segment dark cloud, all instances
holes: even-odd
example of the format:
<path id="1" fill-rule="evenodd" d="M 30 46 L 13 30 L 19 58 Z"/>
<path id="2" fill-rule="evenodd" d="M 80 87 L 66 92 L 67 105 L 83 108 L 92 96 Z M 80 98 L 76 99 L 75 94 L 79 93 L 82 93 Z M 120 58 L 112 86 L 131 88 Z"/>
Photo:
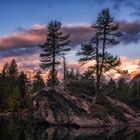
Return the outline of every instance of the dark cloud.
<path id="1" fill-rule="evenodd" d="M 0 52 L 0 58 L 9 57 L 21 56 L 26 57 L 28 55 L 34 54 L 38 54 L 42 51 L 38 48 L 34 48 L 36 47 L 32 48 L 31 47 L 29 48 L 21 48 L 15 49 L 11 48 Z"/>
<path id="2" fill-rule="evenodd" d="M 38 45 L 43 43 L 45 41 L 46 37 L 47 29 L 45 26 L 42 26 L 38 25 L 41 27 L 35 27 L 31 29 L 27 30 L 20 28 L 19 28 L 17 32 L 11 35 L 3 36 L 0 37 L 0 57 L 14 56 L 18 56 L 22 55 L 38 53 L 40 52 L 39 46 Z M 65 26 L 63 27 L 62 28 L 62 32 L 63 30 L 64 34 L 70 34 L 71 43 L 70 45 L 74 47 L 84 42 L 89 40 L 93 33 L 91 30 L 93 30 L 87 26 L 81 26 L 69 27 Z"/>
<path id="3" fill-rule="evenodd" d="M 139 21 L 129 22 L 124 21 L 120 21 L 120 32 L 121 30 L 124 34 L 123 41 L 125 43 L 137 43 L 140 39 L 140 22 Z"/>
<path id="4" fill-rule="evenodd" d="M 38 25 L 30 29 L 19 29 L 17 32 L 10 35 L 0 37 L 0 57 L 17 56 L 27 55 L 31 54 L 40 53 L 41 50 L 40 49 L 37 44 L 41 44 L 45 41 L 46 37 L 47 30 L 46 26 L 42 25 Z M 74 48 L 82 43 L 90 40 L 90 39 L 94 34 L 93 29 L 89 27 L 89 25 L 78 25 L 76 26 L 63 26 L 62 28 L 62 32 L 63 30 L 64 34 L 70 34 L 71 43 L 70 45 Z M 140 22 L 138 21 L 132 22 L 120 21 L 120 32 L 121 30 L 124 34 L 123 41 L 125 44 L 130 43 L 137 43 L 140 39 Z"/>
<path id="5" fill-rule="evenodd" d="M 19 61 L 19 68 L 21 69 L 32 70 L 36 71 L 34 70 L 39 70 L 39 66 L 36 65 L 38 64 L 32 64 L 30 60 L 30 64 L 28 63 L 25 62 L 27 61 L 20 63 Z"/>
<path id="6" fill-rule="evenodd" d="M 61 29 L 65 32 L 63 33 L 70 34 L 71 44 L 70 45 L 74 47 L 81 44 L 81 43 L 89 41 L 92 35 L 93 36 L 94 35 L 93 30 L 93 29 L 89 27 L 89 25 L 85 26 L 80 26 L 70 27 L 66 27 L 66 26 Z"/>
<path id="7" fill-rule="evenodd" d="M 34 47 L 38 45 L 38 44 L 42 42 L 45 37 L 46 30 L 44 29 L 46 28 L 43 28 L 39 29 L 35 29 L 23 30 L 23 29 L 19 31 L 16 33 L 9 35 L 0 37 L 0 50 L 6 50 L 12 48 L 14 49 L 19 48 L 25 48 Z"/>

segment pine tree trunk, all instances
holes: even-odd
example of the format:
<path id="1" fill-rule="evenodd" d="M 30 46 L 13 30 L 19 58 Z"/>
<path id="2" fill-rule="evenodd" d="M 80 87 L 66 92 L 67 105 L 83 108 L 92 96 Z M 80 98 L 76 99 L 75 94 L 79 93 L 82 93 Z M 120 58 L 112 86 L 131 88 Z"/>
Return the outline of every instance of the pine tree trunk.
<path id="1" fill-rule="evenodd" d="M 98 47 L 99 43 L 99 39 L 97 35 L 96 46 L 96 65 L 97 63 L 96 68 L 96 89 L 93 101 L 93 103 L 94 105 L 97 99 L 100 94 L 100 81 L 99 68 L 99 48 Z"/>
<path id="2" fill-rule="evenodd" d="M 103 36 L 104 34 L 103 41 L 103 47 L 102 56 L 102 60 L 99 73 L 99 82 L 100 84 L 101 75 L 102 77 L 103 68 L 105 57 L 105 50 L 106 36 L 106 26 L 104 27 Z"/>
<path id="3" fill-rule="evenodd" d="M 66 81 L 67 83 L 66 79 L 67 81 L 66 76 L 66 63 L 65 56 L 63 54 L 63 58 L 64 68 L 64 89 L 66 92 L 67 88 L 67 87 L 66 83 L 67 85 Z"/>
<path id="4" fill-rule="evenodd" d="M 106 36 L 106 26 L 104 27 L 103 36 L 104 36 L 103 39 L 103 45 L 102 56 L 102 60 L 100 68 L 99 65 L 99 55 L 98 48 L 99 38 L 97 37 L 96 52 L 96 61 L 97 65 L 96 72 L 96 79 L 97 77 L 96 82 L 96 90 L 95 95 L 93 101 L 94 105 L 97 99 L 101 94 L 100 89 L 100 82 L 103 70 L 104 61 L 105 57 L 105 50 Z"/>
<path id="5" fill-rule="evenodd" d="M 52 87 L 54 90 L 55 86 L 55 49 L 54 36 L 53 38 L 53 58 L 52 71 Z"/>
<path id="6" fill-rule="evenodd" d="M 96 72 L 96 95 L 94 96 L 98 96 L 100 93 L 100 83 L 99 70 L 99 53 L 98 46 L 99 40 L 97 35 L 96 51 L 96 61 L 97 65 Z"/>

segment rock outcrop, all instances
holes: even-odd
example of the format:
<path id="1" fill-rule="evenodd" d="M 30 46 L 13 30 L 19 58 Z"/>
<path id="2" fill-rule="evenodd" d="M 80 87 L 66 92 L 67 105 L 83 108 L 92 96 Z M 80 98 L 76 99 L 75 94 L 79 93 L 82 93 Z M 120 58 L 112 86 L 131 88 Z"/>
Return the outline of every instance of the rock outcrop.
<path id="1" fill-rule="evenodd" d="M 34 111 L 33 116 L 37 119 L 41 121 L 45 121 L 47 123 L 51 125 L 63 125 L 83 127 L 93 127 L 110 126 L 131 125 L 131 123 L 135 122 L 140 124 L 140 120 L 132 109 L 125 104 L 107 97 L 103 96 L 102 96 L 98 99 L 96 104 L 92 105 L 94 104 L 92 102 L 82 98 L 73 96 L 69 93 L 65 92 L 62 90 L 58 90 L 48 89 L 46 88 L 41 91 L 33 96 L 32 97 L 33 102 L 34 106 Z"/>

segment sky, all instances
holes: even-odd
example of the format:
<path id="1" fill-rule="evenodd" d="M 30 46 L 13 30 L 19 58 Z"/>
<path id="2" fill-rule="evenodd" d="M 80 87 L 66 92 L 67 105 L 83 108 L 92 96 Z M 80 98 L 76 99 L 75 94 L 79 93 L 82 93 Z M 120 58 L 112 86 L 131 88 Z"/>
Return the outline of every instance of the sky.
<path id="1" fill-rule="evenodd" d="M 28 71 L 35 71 L 39 69 L 39 65 L 40 63 L 39 58 L 39 54 L 41 51 L 37 44 L 44 43 L 46 36 L 46 27 L 49 21 L 54 20 L 59 20 L 62 24 L 62 28 L 63 32 L 67 34 L 71 34 L 71 39 L 72 41 L 70 45 L 72 47 L 72 51 L 67 55 L 67 59 L 69 66 L 77 67 L 77 61 L 78 59 L 75 55 L 81 43 L 89 40 L 93 34 L 89 26 L 96 21 L 98 14 L 101 10 L 105 8 L 109 8 L 112 16 L 114 17 L 116 22 L 118 22 L 120 26 L 120 31 L 124 32 L 124 36 L 120 44 L 107 50 L 115 55 L 119 55 L 122 61 L 123 68 L 128 68 L 129 72 L 136 71 L 140 71 L 140 0 L 0 0 L 0 15 L 1 19 L 0 26 L 0 58 L 1 68 L 4 63 L 9 62 L 13 58 L 15 58 L 17 62 L 20 69 Z"/>

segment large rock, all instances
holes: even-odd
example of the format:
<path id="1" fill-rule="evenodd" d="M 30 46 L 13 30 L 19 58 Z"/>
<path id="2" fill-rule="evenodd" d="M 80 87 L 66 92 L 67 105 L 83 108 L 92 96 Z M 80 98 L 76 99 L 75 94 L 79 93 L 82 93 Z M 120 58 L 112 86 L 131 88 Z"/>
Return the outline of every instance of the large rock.
<path id="1" fill-rule="evenodd" d="M 84 127 L 93 127 L 106 126 L 110 126 L 123 125 L 130 122 L 136 118 L 135 113 L 126 105 L 120 102 L 118 102 L 106 97 L 101 97 L 97 103 L 98 104 L 92 105 L 94 104 L 90 101 L 70 95 L 70 93 L 65 92 L 62 90 L 56 89 L 58 90 L 49 89 L 45 88 L 34 96 L 32 96 L 34 107 L 34 111 L 35 109 L 33 116 L 41 121 L 44 121 L 52 125 L 70 125 Z M 126 107 L 127 111 L 124 111 Z"/>

